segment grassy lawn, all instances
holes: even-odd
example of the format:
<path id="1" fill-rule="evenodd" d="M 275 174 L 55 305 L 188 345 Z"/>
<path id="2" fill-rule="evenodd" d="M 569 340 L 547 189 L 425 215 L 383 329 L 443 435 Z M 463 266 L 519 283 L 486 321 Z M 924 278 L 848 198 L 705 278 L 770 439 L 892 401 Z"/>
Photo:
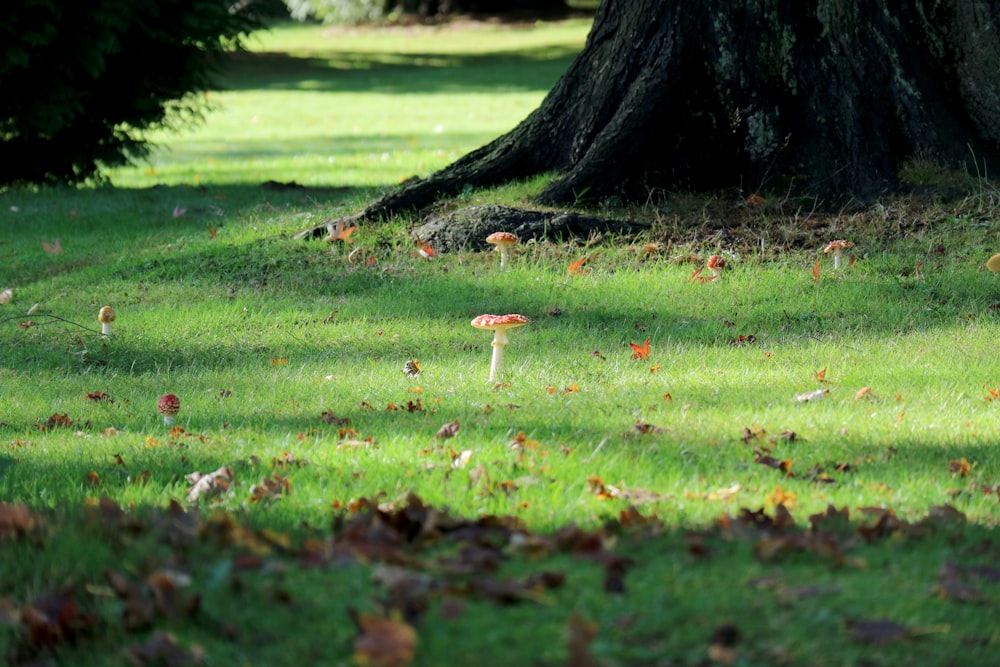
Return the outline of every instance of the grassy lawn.
<path id="1" fill-rule="evenodd" d="M 161 141 L 149 164 L 108 174 L 115 187 L 0 192 L 0 654 L 14 665 L 697 665 L 992 665 L 998 649 L 1000 474 L 1000 278 L 982 266 L 1000 245 L 996 186 L 972 180 L 970 197 L 946 204 L 897 199 L 848 215 L 810 214 L 778 201 L 749 207 L 718 197 L 675 196 L 664 206 L 627 212 L 654 223 L 642 237 L 523 244 L 506 272 L 495 253 L 456 252 L 425 259 L 409 236 L 414 220 L 356 228 L 348 243 L 292 240 L 293 233 L 350 211 L 407 176 L 425 175 L 512 127 L 535 107 L 586 38 L 586 23 L 540 25 L 358 31 L 282 26 L 254 41 L 254 52 L 234 58 L 205 124 Z M 522 313 L 532 321 L 511 333 L 502 374 L 490 383 L 491 335 L 468 324 L 482 313 Z M 541 181 L 469 194 L 458 203 L 523 203 Z M 838 271 L 819 248 L 836 237 L 856 243 Z M 728 265 L 717 281 L 691 279 L 707 256 L 718 253 Z M 167 426 L 155 406 L 167 392 L 181 399 L 175 424 Z M 102 336 L 96 314 L 106 304 L 118 312 L 110 336 Z"/>

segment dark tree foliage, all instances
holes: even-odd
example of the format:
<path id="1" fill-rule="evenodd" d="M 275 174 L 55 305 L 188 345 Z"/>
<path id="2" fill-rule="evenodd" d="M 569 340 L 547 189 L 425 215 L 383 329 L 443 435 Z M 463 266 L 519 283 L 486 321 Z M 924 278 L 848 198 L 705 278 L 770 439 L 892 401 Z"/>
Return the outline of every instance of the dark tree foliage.
<path id="1" fill-rule="evenodd" d="M 241 45 L 241 39 L 263 22 L 252 1 L 236 5 L 226 0 L 157 0 L 143 3 L 130 0 L 38 0 L 6 3 L 0 23 L 0 185 L 24 183 L 78 183 L 96 175 L 101 166 L 121 165 L 148 152 L 142 131 L 159 126 L 195 122 L 205 107 L 204 93 L 223 52 Z"/>
<path id="2" fill-rule="evenodd" d="M 470 187 L 484 187 L 552 171 L 558 175 L 537 197 L 543 204 L 563 205 L 611 198 L 644 202 L 655 192 L 741 188 L 745 194 L 763 189 L 811 195 L 829 203 L 871 198 L 897 187 L 900 167 L 917 156 L 992 174 L 1000 173 L 1000 0 L 603 0 L 584 48 L 536 111 L 510 132 L 425 179 L 413 179 L 365 209 L 357 219 L 375 219 L 422 207 Z"/>

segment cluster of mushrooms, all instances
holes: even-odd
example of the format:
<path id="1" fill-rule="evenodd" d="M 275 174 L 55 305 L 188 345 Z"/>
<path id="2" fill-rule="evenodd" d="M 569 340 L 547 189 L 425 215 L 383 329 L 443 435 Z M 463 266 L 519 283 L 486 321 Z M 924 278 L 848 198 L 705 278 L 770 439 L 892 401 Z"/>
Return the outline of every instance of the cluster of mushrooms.
<path id="1" fill-rule="evenodd" d="M 509 343 L 508 330 L 528 324 L 530 320 L 523 315 L 517 314 L 496 315 L 492 314 L 483 314 L 473 319 L 470 324 L 475 328 L 493 331 L 494 335 L 491 345 L 493 349 L 489 376 L 489 381 L 493 382 L 499 375 L 502 369 L 504 357 L 504 348 Z M 486 238 L 486 242 L 495 246 L 500 255 L 500 265 L 502 270 L 508 270 L 511 249 L 520 241 L 516 235 L 508 232 L 499 231 L 491 234 Z"/>
<path id="2" fill-rule="evenodd" d="M 510 343 L 508 332 L 512 329 L 528 324 L 530 320 L 524 315 L 514 313 L 502 315 L 486 314 L 475 317 L 470 324 L 475 328 L 493 331 L 492 354 L 489 376 L 489 381 L 493 383 L 502 371 L 505 347 Z M 511 249 L 518 243 L 518 236 L 508 232 L 496 232 L 489 235 L 485 241 L 495 246 L 500 255 L 500 264 L 503 271 L 508 268 Z M 172 426 L 180 408 L 180 400 L 175 394 L 165 394 L 158 399 L 157 408 L 167 426 Z M 824 254 L 833 254 L 834 269 L 840 269 L 844 250 L 854 246 L 853 242 L 840 239 L 828 243 L 823 249 Z M 102 327 L 102 335 L 111 336 L 111 324 L 115 319 L 115 313 L 111 306 L 104 306 L 99 311 L 98 320 Z M 718 255 L 712 255 L 705 264 L 711 273 L 711 281 L 718 280 L 725 265 L 724 259 Z M 988 270 L 1000 273 L 1000 252 L 989 258 L 985 265 Z"/>

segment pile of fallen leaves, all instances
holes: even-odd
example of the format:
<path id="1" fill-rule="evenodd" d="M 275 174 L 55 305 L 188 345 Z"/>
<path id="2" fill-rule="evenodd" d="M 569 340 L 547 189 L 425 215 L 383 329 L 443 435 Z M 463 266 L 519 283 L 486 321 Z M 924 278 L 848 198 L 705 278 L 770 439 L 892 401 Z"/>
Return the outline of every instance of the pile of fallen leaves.
<path id="1" fill-rule="evenodd" d="M 356 633 L 352 649 L 356 663 L 381 667 L 404 667 L 415 657 L 423 616 L 433 600 L 448 614 L 461 615 L 470 599 L 502 606 L 543 603 L 567 582 L 566 573 L 545 567 L 547 556 L 561 555 L 597 564 L 603 573 L 603 590 L 611 594 L 625 594 L 627 574 L 637 561 L 617 551 L 621 545 L 662 535 L 667 529 L 657 517 L 644 515 L 632 506 L 604 526 L 587 529 L 571 525 L 547 534 L 530 531 L 518 518 L 491 516 L 464 519 L 427 505 L 412 495 L 387 504 L 363 498 L 339 516 L 329 533 L 294 544 L 287 535 L 267 529 L 251 529 L 223 511 L 207 515 L 177 503 L 138 517 L 106 497 L 89 510 L 88 520 L 98 524 L 107 540 L 147 533 L 179 552 L 200 543 L 231 551 L 234 572 L 261 569 L 278 558 L 288 567 L 316 568 L 353 561 L 370 567 L 381 594 L 363 612 L 352 606 L 347 613 Z M 130 663 L 141 666 L 167 664 L 176 667 L 201 663 L 206 653 L 200 646 L 181 646 L 175 636 L 157 626 L 170 620 L 197 619 L 200 607 L 199 589 L 181 557 L 150 565 L 145 575 L 106 570 L 93 580 L 62 586 L 27 601 L 0 595 L 0 623 L 12 629 L 16 641 L 4 657 L 12 665 L 31 664 L 58 648 L 100 641 L 115 629 L 138 639 L 123 648 Z M 848 510 L 831 507 L 800 525 L 781 503 L 771 511 L 742 509 L 734 515 L 722 515 L 704 529 L 688 529 L 683 542 L 694 560 L 710 560 L 718 543 L 739 541 L 752 544 L 755 558 L 769 562 L 791 553 L 809 554 L 838 567 L 866 567 L 858 551 L 866 544 L 901 536 L 919 538 L 939 530 L 963 527 L 966 517 L 950 506 L 934 506 L 921 521 L 905 521 L 889 509 L 863 508 L 853 520 Z M 11 542 L 28 540 L 41 546 L 56 527 L 48 518 L 20 504 L 0 504 L 0 551 Z M 952 563 L 939 574 L 938 596 L 965 601 L 981 598 L 978 580 L 1000 577 L 1000 569 L 975 573 Z M 571 667 L 595 664 L 589 648 L 598 631 L 598 624 L 573 612 L 566 620 L 567 657 Z M 844 619 L 855 640 L 878 643 L 903 639 L 918 631 L 885 619 Z M 732 664 L 738 660 L 739 627 L 728 625 L 717 628 L 706 649 L 715 663 Z M 120 618 L 110 619 L 95 611 L 95 590 L 119 600 Z M 513 579 L 500 576 L 501 564 L 514 559 L 538 566 L 529 575 Z"/>

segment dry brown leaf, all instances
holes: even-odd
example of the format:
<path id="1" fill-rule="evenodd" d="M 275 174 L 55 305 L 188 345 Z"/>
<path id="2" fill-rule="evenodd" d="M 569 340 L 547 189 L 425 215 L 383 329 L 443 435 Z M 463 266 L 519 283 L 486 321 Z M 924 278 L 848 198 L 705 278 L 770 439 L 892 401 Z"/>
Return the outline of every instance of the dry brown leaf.
<path id="1" fill-rule="evenodd" d="M 198 502 L 202 497 L 209 498 L 228 490 L 234 478 L 233 470 L 226 466 L 222 466 L 212 473 L 204 474 L 196 471 L 185 476 L 186 480 L 193 485 L 187 494 L 187 501 L 193 504 Z"/>
<path id="2" fill-rule="evenodd" d="M 448 439 L 454 437 L 460 431 L 460 424 L 458 418 L 452 422 L 444 424 L 440 428 L 435 435 L 436 438 L 441 439 Z"/>
<path id="3" fill-rule="evenodd" d="M 385 618 L 369 614 L 358 614 L 352 610 L 352 616 L 359 630 L 359 634 L 354 643 L 354 659 L 357 664 L 378 667 L 405 667 L 412 662 L 417 642 L 417 634 L 414 628 L 403 620 L 392 618 Z"/>
<path id="4" fill-rule="evenodd" d="M 23 505 L 17 504 L 0 503 L 0 545 L 9 539 L 15 539 L 20 536 L 33 532 L 40 526 L 41 522 L 37 515 Z"/>

